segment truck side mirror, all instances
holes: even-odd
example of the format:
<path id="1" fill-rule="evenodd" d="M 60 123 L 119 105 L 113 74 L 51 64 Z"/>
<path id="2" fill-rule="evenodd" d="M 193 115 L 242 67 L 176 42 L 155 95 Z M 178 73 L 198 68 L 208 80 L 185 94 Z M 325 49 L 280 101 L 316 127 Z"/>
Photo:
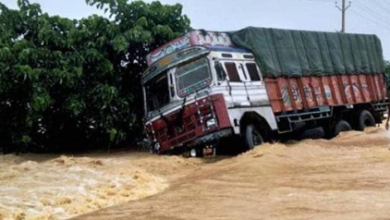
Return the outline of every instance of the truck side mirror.
<path id="1" fill-rule="evenodd" d="M 227 75 L 220 62 L 216 61 L 215 63 L 215 67 L 214 65 L 217 74 L 218 80 L 222 81 L 226 80 L 226 77 Z"/>

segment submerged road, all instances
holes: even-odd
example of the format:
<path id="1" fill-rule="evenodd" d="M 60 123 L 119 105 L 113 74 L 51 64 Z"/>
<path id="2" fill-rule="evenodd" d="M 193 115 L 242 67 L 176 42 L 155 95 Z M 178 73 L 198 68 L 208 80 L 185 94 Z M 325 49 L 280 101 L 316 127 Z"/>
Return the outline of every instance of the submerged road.
<path id="1" fill-rule="evenodd" d="M 389 219 L 390 213 L 390 142 L 387 132 L 380 128 L 372 128 L 362 132 L 347 132 L 332 140 L 307 140 L 299 142 L 284 144 L 265 145 L 237 157 L 215 161 L 190 159 L 186 161 L 172 157 L 148 157 L 144 161 L 141 157 L 131 162 L 153 174 L 166 180 L 168 186 L 159 193 L 142 199 L 127 202 L 74 218 L 86 220 L 111 219 L 154 220 L 189 220 L 208 219 L 212 220 L 263 219 L 341 219 Z"/>

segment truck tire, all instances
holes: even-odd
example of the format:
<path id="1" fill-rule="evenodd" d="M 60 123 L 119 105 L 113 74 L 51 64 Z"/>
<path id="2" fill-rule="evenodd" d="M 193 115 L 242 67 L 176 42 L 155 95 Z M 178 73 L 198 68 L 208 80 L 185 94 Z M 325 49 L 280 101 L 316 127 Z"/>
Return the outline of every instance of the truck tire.
<path id="1" fill-rule="evenodd" d="M 339 132 L 348 131 L 352 130 L 351 126 L 350 125 L 347 121 L 343 120 L 340 120 L 334 127 L 334 137 L 338 136 L 341 133 Z"/>
<path id="2" fill-rule="evenodd" d="M 244 141 L 245 141 L 246 148 L 250 150 L 255 148 L 257 146 L 263 144 L 264 140 L 260 133 L 256 128 L 254 125 L 250 124 L 246 126 L 245 133 Z"/>
<path id="3" fill-rule="evenodd" d="M 348 131 L 352 130 L 351 126 L 350 125 L 347 121 L 343 120 L 341 120 L 337 122 L 331 129 L 324 127 L 325 138 L 330 139 L 331 139 L 339 135 L 341 133 L 339 132 Z"/>
<path id="4" fill-rule="evenodd" d="M 319 139 L 324 137 L 324 132 L 322 128 L 320 127 L 315 128 L 309 129 L 301 133 L 300 138 L 301 140 L 306 139 Z"/>
<path id="5" fill-rule="evenodd" d="M 368 126 L 375 126 L 375 120 L 373 116 L 369 111 L 365 110 L 364 110 L 360 112 L 356 126 L 356 128 L 355 129 L 359 131 L 364 131 L 364 129 Z"/>

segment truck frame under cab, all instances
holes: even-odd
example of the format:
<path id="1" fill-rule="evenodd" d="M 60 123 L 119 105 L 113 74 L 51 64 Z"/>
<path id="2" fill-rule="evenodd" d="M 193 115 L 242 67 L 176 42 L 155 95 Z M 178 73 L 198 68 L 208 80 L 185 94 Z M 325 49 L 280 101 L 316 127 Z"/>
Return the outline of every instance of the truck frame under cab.
<path id="1" fill-rule="evenodd" d="M 362 131 L 367 126 L 374 126 L 382 121 L 382 115 L 387 106 L 387 100 L 383 73 L 367 75 L 360 74 L 289 77 L 266 77 L 259 67 L 251 50 L 235 46 L 227 33 L 212 32 L 201 30 L 195 30 L 162 46 L 149 54 L 147 58 L 149 66 L 142 78 L 145 114 L 144 120 L 146 132 L 151 144 L 152 152 L 160 154 L 177 154 L 186 153 L 192 156 L 214 155 L 222 142 L 240 139 L 247 150 L 266 142 L 270 142 L 284 138 L 300 136 L 307 129 L 320 127 L 324 129 L 326 137 L 331 138 L 337 136 L 340 132 L 353 129 Z"/>

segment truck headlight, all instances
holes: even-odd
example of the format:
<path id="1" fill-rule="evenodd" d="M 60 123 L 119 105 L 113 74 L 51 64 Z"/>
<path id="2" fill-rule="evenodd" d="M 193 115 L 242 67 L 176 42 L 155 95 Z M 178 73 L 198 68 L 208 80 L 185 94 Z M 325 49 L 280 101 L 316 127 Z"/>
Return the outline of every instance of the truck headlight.
<path id="1" fill-rule="evenodd" d="M 197 153 L 196 149 L 191 149 L 190 152 L 190 156 L 193 157 L 197 157 L 198 156 Z"/>
<path id="2" fill-rule="evenodd" d="M 217 126 L 217 123 L 215 118 L 214 118 L 207 120 L 206 123 L 207 128 L 209 128 Z"/>

